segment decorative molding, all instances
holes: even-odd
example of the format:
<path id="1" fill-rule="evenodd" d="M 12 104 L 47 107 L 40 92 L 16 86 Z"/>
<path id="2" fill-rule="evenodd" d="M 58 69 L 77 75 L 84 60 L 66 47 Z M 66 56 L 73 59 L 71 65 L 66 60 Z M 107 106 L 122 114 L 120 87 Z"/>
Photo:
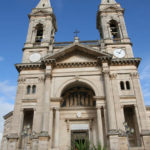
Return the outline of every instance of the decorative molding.
<path id="1" fill-rule="evenodd" d="M 12 116 L 13 115 L 13 111 L 12 111 L 7 114 L 2 117 L 5 119 L 5 120 Z"/>
<path id="2" fill-rule="evenodd" d="M 9 139 L 18 139 L 19 137 L 17 133 L 10 133 L 12 134 L 8 134 L 7 137 Z"/>
<path id="3" fill-rule="evenodd" d="M 58 63 L 56 64 L 56 68 L 75 68 L 88 67 L 98 66 L 98 65 L 97 61 L 92 61 L 94 62 L 77 62 L 63 63 Z"/>
<path id="4" fill-rule="evenodd" d="M 93 96 L 94 100 L 99 101 L 105 100 L 105 96 L 94 96 L 94 98 Z"/>
<path id="5" fill-rule="evenodd" d="M 119 135 L 119 131 L 117 129 L 113 129 L 108 131 L 108 136 L 115 135 Z"/>
<path id="6" fill-rule="evenodd" d="M 18 79 L 18 83 L 21 84 L 25 82 L 27 80 L 23 77 L 19 77 Z"/>
<path id="7" fill-rule="evenodd" d="M 40 63 L 23 63 L 21 64 L 17 64 L 15 65 L 17 70 L 18 70 L 18 72 L 22 71 L 23 70 L 29 70 L 40 69 L 44 69 L 44 66 Z"/>
<path id="8" fill-rule="evenodd" d="M 112 59 L 111 64 L 112 65 L 118 66 L 121 65 L 134 65 L 138 67 L 141 61 L 141 58 L 125 58 L 121 59 Z"/>
<path id="9" fill-rule="evenodd" d="M 139 73 L 137 72 L 133 72 L 135 73 L 131 73 L 130 75 L 132 78 L 139 79 Z"/>
<path id="10" fill-rule="evenodd" d="M 55 102 L 62 102 L 63 100 L 63 98 L 61 97 L 52 97 L 51 96 L 50 101 Z"/>
<path id="11" fill-rule="evenodd" d="M 45 78 L 42 76 L 40 77 L 38 77 L 38 81 L 40 82 L 44 82 Z"/>
<path id="12" fill-rule="evenodd" d="M 112 80 L 117 78 L 117 73 L 114 73 L 110 74 L 110 79 Z"/>
<path id="13" fill-rule="evenodd" d="M 110 64 L 112 59 L 112 57 L 111 56 L 107 57 L 109 56 L 100 56 L 96 59 L 98 59 L 98 63 L 99 61 L 102 65 L 102 63 L 106 63 Z"/>
<path id="14" fill-rule="evenodd" d="M 120 99 L 136 99 L 136 96 L 134 95 L 122 95 L 121 94 Z"/>
<path id="15" fill-rule="evenodd" d="M 44 60 L 43 58 L 42 62 L 43 64 L 48 65 L 55 66 L 56 64 L 56 60 L 54 59 L 46 59 Z"/>
<path id="16" fill-rule="evenodd" d="M 25 103 L 37 103 L 37 100 L 35 99 L 22 99 L 22 102 Z"/>
<path id="17" fill-rule="evenodd" d="M 150 130 L 142 130 L 140 135 L 143 136 L 150 136 Z"/>

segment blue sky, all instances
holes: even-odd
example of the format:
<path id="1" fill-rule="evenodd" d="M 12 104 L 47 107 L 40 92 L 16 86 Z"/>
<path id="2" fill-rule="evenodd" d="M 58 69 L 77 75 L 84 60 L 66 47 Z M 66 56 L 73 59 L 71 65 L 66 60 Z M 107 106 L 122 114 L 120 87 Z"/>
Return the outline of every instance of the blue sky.
<path id="1" fill-rule="evenodd" d="M 1 74 L 0 72 L 0 137 L 2 132 L 2 127 L 3 121 L 2 116 L 9 111 L 13 109 L 13 105 L 16 92 L 17 80 L 18 74 L 14 66 L 15 63 L 21 62 L 22 54 L 22 49 L 24 45 L 26 38 L 28 27 L 28 19 L 27 14 L 31 13 L 31 9 L 35 7 L 39 0 L 5 0 L 1 1 L 0 8 L 0 65 Z M 150 35 L 150 10 L 149 8 L 150 4 L 150 0 L 117 0 L 122 6 L 125 10 L 125 19 L 129 36 L 133 43 L 133 47 L 134 55 L 143 59 L 141 64 L 139 68 L 141 81 L 146 105 L 150 105 L 150 61 L 149 57 L 150 53 Z M 99 34 L 96 28 L 96 13 L 98 9 L 98 5 L 100 4 L 100 0 L 51 0 L 52 6 L 54 10 L 57 19 L 58 31 L 55 37 L 56 41 L 72 41 L 74 35 L 73 33 L 75 29 L 81 30 L 79 35 L 80 40 L 95 40 L 100 39 Z"/>

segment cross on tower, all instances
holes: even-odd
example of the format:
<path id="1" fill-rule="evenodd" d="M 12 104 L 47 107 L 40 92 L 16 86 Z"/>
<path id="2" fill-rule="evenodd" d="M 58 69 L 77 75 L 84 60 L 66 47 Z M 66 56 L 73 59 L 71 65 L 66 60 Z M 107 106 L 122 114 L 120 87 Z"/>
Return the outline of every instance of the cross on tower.
<path id="1" fill-rule="evenodd" d="M 78 33 L 80 33 L 80 31 L 76 30 L 75 29 L 74 35 L 75 33 L 75 37 L 78 37 Z"/>

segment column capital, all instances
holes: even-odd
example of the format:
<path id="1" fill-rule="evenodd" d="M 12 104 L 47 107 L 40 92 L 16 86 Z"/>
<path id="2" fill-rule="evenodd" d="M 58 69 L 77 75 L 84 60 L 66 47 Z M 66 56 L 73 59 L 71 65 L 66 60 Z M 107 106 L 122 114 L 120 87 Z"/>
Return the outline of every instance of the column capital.
<path id="1" fill-rule="evenodd" d="M 60 109 L 60 107 L 54 107 L 55 112 L 56 111 L 59 111 Z"/>
<path id="2" fill-rule="evenodd" d="M 112 80 L 117 78 L 117 73 L 114 73 L 110 74 L 110 79 Z"/>
<path id="3" fill-rule="evenodd" d="M 103 70 L 102 73 L 105 77 L 106 75 L 109 76 L 110 75 L 110 71 L 108 70 Z"/>
<path id="4" fill-rule="evenodd" d="M 130 73 L 130 75 L 132 78 L 139 79 L 139 73 L 137 72 L 132 72 L 134 73 Z"/>
<path id="5" fill-rule="evenodd" d="M 19 84 L 23 84 L 26 80 L 26 78 L 24 77 L 20 77 L 19 76 L 18 81 Z"/>
<path id="6" fill-rule="evenodd" d="M 96 109 L 102 109 L 104 107 L 102 106 L 96 106 Z"/>
<path id="7" fill-rule="evenodd" d="M 51 78 L 52 74 L 52 67 L 53 66 L 49 65 L 47 66 L 46 67 L 45 76 L 46 80 L 47 78 Z"/>
<path id="8" fill-rule="evenodd" d="M 40 82 L 44 82 L 44 78 L 45 80 L 44 76 L 42 76 L 38 78 L 39 83 Z"/>

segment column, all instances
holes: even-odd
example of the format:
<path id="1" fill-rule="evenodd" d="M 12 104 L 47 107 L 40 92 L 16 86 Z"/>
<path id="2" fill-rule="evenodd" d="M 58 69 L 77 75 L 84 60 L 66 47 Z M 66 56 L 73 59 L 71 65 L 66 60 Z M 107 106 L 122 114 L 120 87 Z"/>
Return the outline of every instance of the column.
<path id="1" fill-rule="evenodd" d="M 120 121 L 121 123 L 120 126 L 121 124 L 120 129 L 124 131 L 125 131 L 125 128 L 123 124 L 125 121 L 124 111 L 124 107 L 125 106 L 121 105 L 121 112 L 120 116 L 123 116 L 119 119 L 122 119 Z"/>
<path id="2" fill-rule="evenodd" d="M 104 85 L 106 101 L 107 110 L 108 120 L 108 128 L 109 144 L 109 149 L 112 150 L 119 150 L 119 140 L 117 127 L 116 122 L 116 117 L 114 103 L 114 98 L 112 92 L 112 86 L 110 80 L 109 67 L 107 61 L 103 61 L 105 62 L 102 62 L 102 66 L 104 79 Z"/>
<path id="3" fill-rule="evenodd" d="M 43 115 L 43 124 L 42 131 L 47 132 L 48 134 L 49 120 L 49 113 L 50 99 L 50 93 L 51 89 L 50 91 L 51 85 L 51 66 L 47 66 L 46 68 L 45 83 L 45 90 L 44 97 L 43 112 L 44 110 Z"/>
<path id="4" fill-rule="evenodd" d="M 60 115 L 59 108 L 55 108 L 55 129 L 54 142 L 54 148 L 59 149 L 59 123 Z"/>
<path id="5" fill-rule="evenodd" d="M 52 135 L 53 131 L 52 133 L 53 129 L 53 114 L 54 116 L 53 111 L 54 111 L 52 106 L 50 109 L 50 114 L 49 127 L 49 134 L 51 139 L 50 140 L 50 148 L 52 148 Z"/>
<path id="6" fill-rule="evenodd" d="M 98 106 L 100 107 L 97 107 L 97 116 L 98 130 L 98 135 L 99 141 L 102 147 L 104 146 L 104 140 L 103 131 L 102 118 L 101 111 L 102 107 Z"/>
<path id="7" fill-rule="evenodd" d="M 131 75 L 133 83 L 134 90 L 136 98 L 137 106 L 137 110 L 139 113 L 140 122 L 141 126 L 141 130 L 148 130 L 148 123 L 146 114 L 146 110 L 144 102 L 144 99 L 142 93 L 140 84 L 139 80 L 139 76 L 137 72 L 133 73 Z"/>
<path id="8" fill-rule="evenodd" d="M 103 70 L 104 80 L 105 93 L 107 106 L 108 123 L 109 130 L 113 130 L 116 129 L 116 119 L 114 106 L 114 102 L 112 92 L 110 81 L 109 75 L 109 71 L 105 70 L 104 72 Z"/>

